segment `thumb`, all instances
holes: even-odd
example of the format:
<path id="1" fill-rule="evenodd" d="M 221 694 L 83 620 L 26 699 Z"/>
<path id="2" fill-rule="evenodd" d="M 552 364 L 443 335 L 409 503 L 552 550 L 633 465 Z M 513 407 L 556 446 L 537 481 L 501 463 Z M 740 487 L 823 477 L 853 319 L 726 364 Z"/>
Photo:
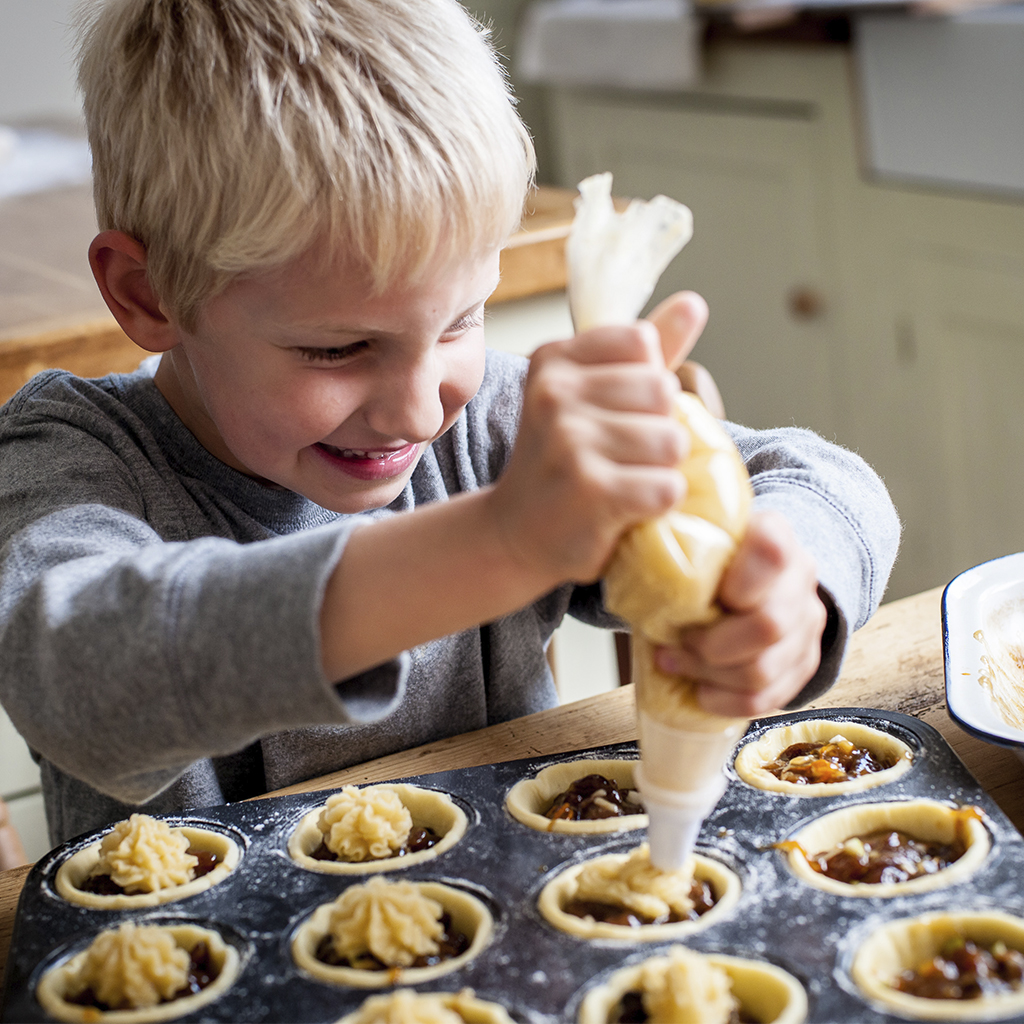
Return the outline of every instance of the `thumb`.
<path id="1" fill-rule="evenodd" d="M 666 366 L 672 370 L 676 370 L 694 347 L 708 320 L 709 312 L 707 304 L 701 296 L 694 292 L 679 292 L 663 300 L 647 318 L 659 331 Z"/>
<path id="2" fill-rule="evenodd" d="M 763 511 L 752 515 L 747 531 L 721 580 L 718 597 L 722 605 L 729 611 L 742 612 L 751 610 L 761 601 L 784 568 L 792 531 L 785 519 L 774 511 Z"/>

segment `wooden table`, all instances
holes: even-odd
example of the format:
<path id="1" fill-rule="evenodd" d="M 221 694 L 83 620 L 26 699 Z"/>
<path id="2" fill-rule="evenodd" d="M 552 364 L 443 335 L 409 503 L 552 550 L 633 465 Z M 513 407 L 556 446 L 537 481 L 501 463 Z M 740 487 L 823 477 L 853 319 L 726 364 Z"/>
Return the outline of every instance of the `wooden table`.
<path id="1" fill-rule="evenodd" d="M 1024 831 L 1024 765 L 1012 751 L 986 744 L 966 734 L 952 723 L 945 710 L 939 604 L 941 587 L 883 606 L 867 626 L 854 635 L 841 677 L 829 693 L 811 707 L 857 706 L 896 711 L 913 715 L 939 730 L 986 790 L 1020 830 Z M 636 736 L 632 686 L 389 756 L 281 790 L 276 795 L 389 780 L 395 778 L 633 740 Z M 25 867 L 0 874 L 0 962 L 6 960 L 17 900 L 29 868 Z"/>

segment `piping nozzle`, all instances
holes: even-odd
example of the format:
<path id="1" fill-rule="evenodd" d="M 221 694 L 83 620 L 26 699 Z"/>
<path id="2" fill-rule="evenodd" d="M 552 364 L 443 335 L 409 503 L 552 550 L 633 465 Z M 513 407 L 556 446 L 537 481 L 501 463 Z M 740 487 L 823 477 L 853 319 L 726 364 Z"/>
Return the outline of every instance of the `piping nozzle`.
<path id="1" fill-rule="evenodd" d="M 661 871 L 673 871 L 681 868 L 691 854 L 704 819 L 714 808 L 726 789 L 726 777 L 720 772 L 697 790 L 672 790 L 654 785 L 646 779 L 642 761 L 635 770 L 634 779 L 643 799 L 649 819 L 648 836 L 651 863 Z"/>

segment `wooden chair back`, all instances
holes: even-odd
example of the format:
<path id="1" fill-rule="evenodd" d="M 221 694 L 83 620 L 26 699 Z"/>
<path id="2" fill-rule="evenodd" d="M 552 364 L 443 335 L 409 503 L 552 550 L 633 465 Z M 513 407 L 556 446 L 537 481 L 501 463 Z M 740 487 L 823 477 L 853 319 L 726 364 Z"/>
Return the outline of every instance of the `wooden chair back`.
<path id="1" fill-rule="evenodd" d="M 65 369 L 83 377 L 97 377 L 113 372 L 133 371 L 148 354 L 129 339 L 113 319 L 108 317 L 65 328 L 0 341 L 0 403 L 4 402 L 40 371 L 51 368 Z"/>

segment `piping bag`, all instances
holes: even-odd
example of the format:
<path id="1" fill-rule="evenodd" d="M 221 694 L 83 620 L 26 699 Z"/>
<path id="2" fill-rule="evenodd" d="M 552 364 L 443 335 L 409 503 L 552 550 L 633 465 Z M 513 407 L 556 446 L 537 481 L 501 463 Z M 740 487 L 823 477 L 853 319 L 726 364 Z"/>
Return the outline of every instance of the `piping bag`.
<path id="1" fill-rule="evenodd" d="M 722 767 L 749 720 L 704 712 L 696 700 L 696 682 L 662 673 L 654 664 L 655 645 L 676 643 L 681 626 L 710 623 L 723 613 L 715 598 L 723 574 L 747 528 L 753 493 L 743 461 L 729 436 L 696 395 L 679 393 L 674 413 L 691 434 L 691 452 L 679 467 L 688 487 L 682 502 L 659 518 L 641 523 L 624 532 L 604 572 L 605 606 L 631 625 L 640 757 L 635 778 L 649 815 L 650 861 L 661 870 L 677 870 L 688 860 L 702 823 L 724 793 L 726 782 Z M 665 267 L 692 236 L 692 215 L 686 206 L 660 195 L 646 203 L 635 199 L 619 214 L 611 199 L 611 173 L 582 180 L 567 249 L 570 306 L 576 330 L 635 323 Z"/>

